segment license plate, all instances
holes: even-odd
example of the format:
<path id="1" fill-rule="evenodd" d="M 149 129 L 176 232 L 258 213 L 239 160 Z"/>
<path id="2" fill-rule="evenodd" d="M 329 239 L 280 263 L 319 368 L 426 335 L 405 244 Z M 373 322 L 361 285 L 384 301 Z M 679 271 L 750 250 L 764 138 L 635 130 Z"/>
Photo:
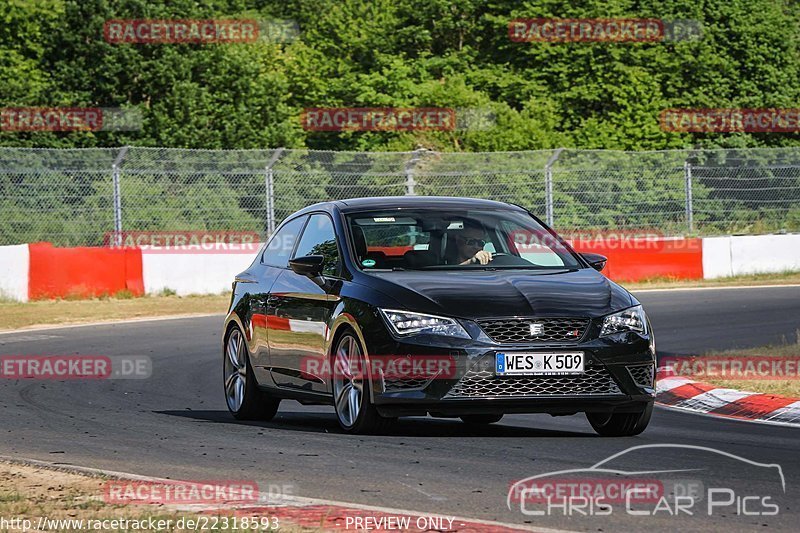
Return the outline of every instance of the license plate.
<path id="1" fill-rule="evenodd" d="M 584 352 L 554 353 L 540 353 L 496 353 L 496 362 L 495 371 L 496 375 L 553 375 L 582 374 L 584 370 Z"/>

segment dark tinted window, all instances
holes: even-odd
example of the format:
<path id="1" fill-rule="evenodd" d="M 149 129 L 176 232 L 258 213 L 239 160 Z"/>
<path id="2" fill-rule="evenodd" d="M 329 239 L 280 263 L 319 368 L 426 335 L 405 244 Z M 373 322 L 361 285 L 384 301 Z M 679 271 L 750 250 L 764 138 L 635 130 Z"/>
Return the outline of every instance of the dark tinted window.
<path id="1" fill-rule="evenodd" d="M 323 275 L 337 276 L 339 255 L 335 234 L 331 219 L 326 215 L 320 214 L 312 215 L 305 229 L 294 257 L 300 257 L 310 255 L 321 255 L 325 258 L 323 270 Z"/>
<path id="2" fill-rule="evenodd" d="M 262 262 L 267 265 L 285 268 L 288 266 L 288 262 L 300 232 L 307 217 L 303 216 L 289 222 L 276 232 L 270 240 L 266 248 L 262 257 Z"/>
<path id="3" fill-rule="evenodd" d="M 347 215 L 347 221 L 353 234 L 357 263 L 367 269 L 385 269 L 398 267 L 405 269 L 427 269 L 450 268 L 461 270 L 472 268 L 519 268 L 528 269 L 581 268 L 579 261 L 565 245 L 527 213 L 512 209 L 483 209 L 451 211 L 443 209 L 404 209 L 396 210 L 357 212 Z M 492 257 L 486 266 L 472 261 L 479 252 L 488 252 Z"/>

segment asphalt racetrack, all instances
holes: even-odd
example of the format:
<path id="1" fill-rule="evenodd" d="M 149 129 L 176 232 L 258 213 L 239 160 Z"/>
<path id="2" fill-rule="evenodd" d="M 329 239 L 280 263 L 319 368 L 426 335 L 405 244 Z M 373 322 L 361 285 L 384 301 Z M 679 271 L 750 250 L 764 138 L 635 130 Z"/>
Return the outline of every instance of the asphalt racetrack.
<path id="1" fill-rule="evenodd" d="M 153 360 L 152 378 L 141 380 L 57 381 L 0 380 L 1 455 L 188 480 L 241 479 L 272 485 L 290 484 L 297 495 L 434 513 L 582 531 L 687 530 L 724 531 L 797 530 L 800 511 L 800 429 L 714 418 L 657 408 L 649 428 L 637 438 L 598 438 L 582 415 L 554 418 L 547 415 L 513 415 L 488 428 L 470 429 L 456 419 L 403 418 L 388 436 L 351 436 L 340 433 L 332 407 L 306 406 L 286 400 L 274 421 L 263 423 L 237 423 L 226 411 L 221 382 L 221 316 L 89 326 L 0 334 L 0 355 L 147 355 Z M 685 470 L 683 475 L 706 488 L 727 488 L 734 502 L 708 513 L 705 503 L 678 517 L 663 511 L 654 516 L 632 515 L 621 502 L 608 516 L 584 516 L 555 510 L 548 516 L 527 516 L 518 505 L 506 506 L 508 487 L 521 478 L 565 469 L 586 468 L 629 447 L 655 444 L 676 444 L 708 447 L 756 462 L 779 465 L 785 481 L 785 493 L 775 469 L 754 465 L 727 455 L 697 449 L 671 448 L 640 449 L 620 457 L 615 465 L 630 471 Z M 701 353 L 707 350 L 752 347 L 787 340 L 794 343 L 800 323 L 800 287 L 641 292 L 637 294 L 652 319 L 660 355 Z M 778 502 L 779 514 L 757 514 L 772 509 L 766 502 Z"/>

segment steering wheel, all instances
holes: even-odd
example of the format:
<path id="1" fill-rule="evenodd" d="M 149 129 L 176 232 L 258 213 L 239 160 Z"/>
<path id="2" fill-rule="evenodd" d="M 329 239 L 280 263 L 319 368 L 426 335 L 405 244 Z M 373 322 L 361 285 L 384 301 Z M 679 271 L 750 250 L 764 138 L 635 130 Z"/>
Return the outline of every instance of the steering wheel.
<path id="1" fill-rule="evenodd" d="M 510 253 L 500 252 L 494 252 L 492 255 L 492 262 L 489 263 L 488 266 L 495 264 L 498 266 L 528 266 L 531 264 L 520 257 Z"/>

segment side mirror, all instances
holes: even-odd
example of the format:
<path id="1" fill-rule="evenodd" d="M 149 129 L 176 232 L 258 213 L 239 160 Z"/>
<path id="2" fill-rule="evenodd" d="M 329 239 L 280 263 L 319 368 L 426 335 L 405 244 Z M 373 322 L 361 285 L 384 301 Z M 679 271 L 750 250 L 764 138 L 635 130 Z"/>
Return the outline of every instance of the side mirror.
<path id="1" fill-rule="evenodd" d="M 324 256 L 320 255 L 308 255 L 291 259 L 289 262 L 289 266 L 296 274 L 312 277 L 320 276 L 323 268 Z"/>
<path id="2" fill-rule="evenodd" d="M 581 255 L 589 264 L 593 268 L 598 271 L 602 271 L 605 267 L 607 262 L 607 257 L 600 254 L 592 253 L 582 253 Z"/>

